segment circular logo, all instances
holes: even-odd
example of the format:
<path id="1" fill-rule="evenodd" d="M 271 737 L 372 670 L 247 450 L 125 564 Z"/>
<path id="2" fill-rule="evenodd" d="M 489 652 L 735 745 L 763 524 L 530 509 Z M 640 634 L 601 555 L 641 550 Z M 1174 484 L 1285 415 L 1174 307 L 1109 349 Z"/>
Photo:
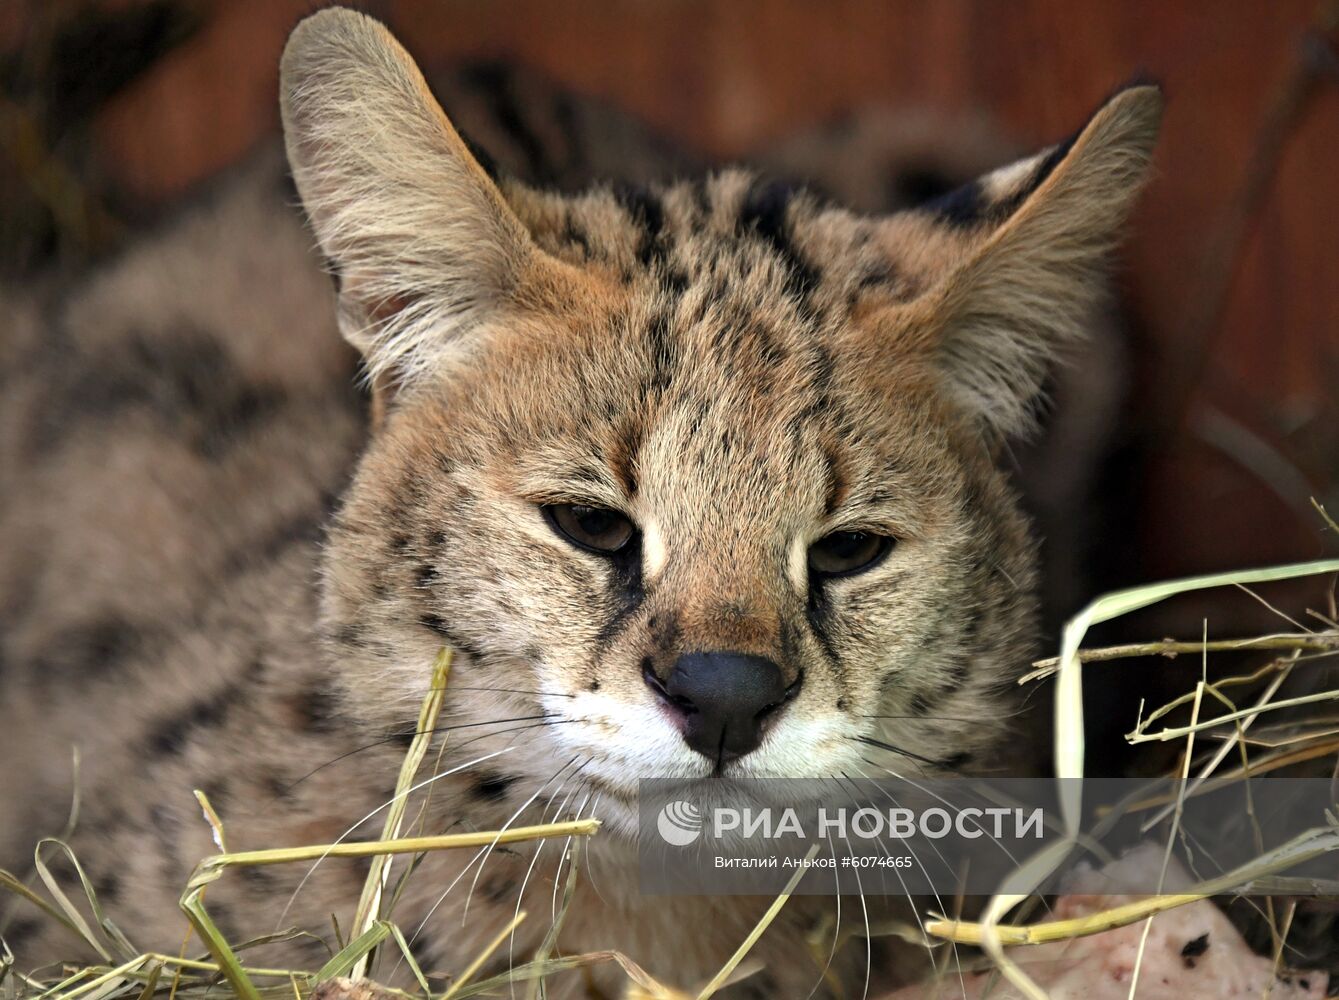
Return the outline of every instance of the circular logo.
<path id="1" fill-rule="evenodd" d="M 693 843 L 701 835 L 702 819 L 698 808 L 690 802 L 681 800 L 666 804 L 660 811 L 657 822 L 658 832 L 663 840 L 672 846 L 683 847 Z"/>

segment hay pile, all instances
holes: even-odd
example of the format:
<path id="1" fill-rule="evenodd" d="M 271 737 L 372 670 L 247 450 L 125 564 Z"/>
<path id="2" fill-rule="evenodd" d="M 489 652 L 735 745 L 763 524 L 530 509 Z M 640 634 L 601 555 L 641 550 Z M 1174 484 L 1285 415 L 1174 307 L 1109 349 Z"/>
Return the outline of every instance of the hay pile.
<path id="1" fill-rule="evenodd" d="M 600 822 L 592 819 L 489 832 L 435 836 L 405 836 L 405 804 L 426 753 L 449 679 L 451 655 L 443 650 L 379 840 L 235 853 L 226 851 L 226 832 L 203 793 L 195 793 L 221 852 L 200 862 L 179 899 L 193 932 L 177 955 L 140 952 L 104 910 L 72 852 L 59 840 L 45 840 L 37 853 L 37 874 L 46 894 L 8 872 L 0 872 L 0 888 L 69 930 L 103 958 L 96 966 L 28 971 L 5 944 L 0 920 L 0 996 L 104 1000 L 217 997 L 221 986 L 248 1000 L 303 999 L 323 984 L 321 996 L 385 1000 L 387 996 L 450 998 L 505 994 L 536 995 L 547 980 L 596 963 L 615 963 L 627 974 L 627 996 L 682 1000 L 681 985 L 658 983 L 631 959 L 614 951 L 561 956 L 555 940 L 580 873 L 571 865 L 559 917 L 538 953 L 503 976 L 477 977 L 525 913 L 499 929 L 491 944 L 457 973 L 443 992 L 434 990 L 412 955 L 400 927 L 382 916 L 415 866 L 400 859 L 428 852 L 536 839 L 597 836 Z M 1059 777 L 1082 776 L 1084 763 L 1083 665 L 1131 657 L 1252 650 L 1275 654 L 1259 668 L 1210 682 L 1207 671 L 1194 690 L 1141 716 L 1127 737 L 1132 743 L 1182 741 L 1179 798 L 1222 782 L 1244 781 L 1309 762 L 1333 768 L 1339 756 L 1339 686 L 1314 685 L 1307 694 L 1278 698 L 1286 680 L 1339 653 L 1339 628 L 1334 609 L 1312 615 L 1320 627 L 1227 641 L 1160 642 L 1103 649 L 1082 648 L 1089 627 L 1187 591 L 1339 572 L 1339 559 L 1157 584 L 1107 595 L 1087 607 L 1066 627 L 1059 657 L 1039 663 L 1023 684 L 1056 675 L 1055 769 Z M 1301 860 L 1339 851 L 1339 815 L 1331 813 L 1330 822 L 1214 881 L 1181 886 L 1176 893 L 1081 907 L 1067 918 L 1037 923 L 1003 922 L 1010 913 L 1024 913 L 1036 897 L 1024 892 L 993 897 L 979 923 L 930 915 L 922 944 L 943 954 L 960 944 L 980 948 L 992 971 L 1007 980 L 1013 995 L 1038 999 L 1048 995 L 1016 957 L 1019 946 L 1068 941 L 1138 926 L 1135 969 L 1144 961 L 1152 917 L 1276 878 L 1291 893 L 1281 905 L 1266 896 L 1255 944 L 1278 977 L 1297 964 L 1293 943 L 1309 902 L 1321 901 L 1322 918 L 1306 932 L 1320 943 L 1317 958 L 1339 969 L 1339 935 L 1334 913 L 1323 913 L 1325 895 L 1339 895 L 1339 884 L 1314 887 L 1308 898 L 1284 874 Z M 247 948 L 276 940 L 272 934 L 244 942 L 227 942 L 207 913 L 207 887 L 238 867 L 317 861 L 330 855 L 374 859 L 344 945 L 319 969 L 260 968 L 246 962 Z M 407 993 L 359 984 L 378 948 L 395 950 L 415 977 L 419 990 Z M 783 892 L 716 978 L 692 992 L 703 999 L 748 968 L 740 963 L 790 897 Z M 1064 853 L 1050 848 L 1019 867 L 1015 882 L 1036 888 L 1055 870 Z M 52 851 L 69 855 L 80 882 L 77 901 L 60 888 L 43 859 Z M 1070 848 L 1078 835 L 1081 793 L 1067 793 L 1061 800 Z M 956 971 L 937 987 L 956 996 L 961 982 Z M 1189 715 L 1185 724 L 1170 724 L 1177 713 Z M 1166 802 L 1162 807 L 1174 818 L 1177 802 Z"/>

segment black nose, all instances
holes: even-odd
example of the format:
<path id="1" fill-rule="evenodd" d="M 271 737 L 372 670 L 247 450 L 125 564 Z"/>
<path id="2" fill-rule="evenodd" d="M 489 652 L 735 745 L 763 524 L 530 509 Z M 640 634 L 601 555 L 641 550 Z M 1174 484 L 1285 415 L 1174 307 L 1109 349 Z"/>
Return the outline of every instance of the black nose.
<path id="1" fill-rule="evenodd" d="M 680 655 L 663 686 L 651 673 L 646 680 L 681 714 L 685 740 L 691 748 L 717 762 L 721 763 L 747 754 L 759 745 L 766 724 L 799 689 L 799 679 L 788 687 L 779 666 L 765 657 L 731 652 L 698 652 Z"/>

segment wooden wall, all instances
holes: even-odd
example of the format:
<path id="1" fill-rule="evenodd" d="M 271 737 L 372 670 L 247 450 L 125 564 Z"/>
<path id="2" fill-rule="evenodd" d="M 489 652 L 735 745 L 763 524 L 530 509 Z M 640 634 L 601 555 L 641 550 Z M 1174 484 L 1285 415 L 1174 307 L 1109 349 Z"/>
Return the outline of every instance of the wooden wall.
<path id="1" fill-rule="evenodd" d="M 861 104 L 927 105 L 953 112 L 983 111 L 1024 140 L 1044 142 L 1069 132 L 1114 85 L 1141 71 L 1163 80 L 1171 100 L 1154 182 L 1136 221 L 1125 283 L 1140 332 L 1138 430 L 1151 458 L 1132 503 L 1141 574 L 1160 575 L 1319 555 L 1337 549 L 1306 502 L 1313 494 L 1339 506 L 1339 254 L 1334 251 L 1339 171 L 1339 74 L 1332 44 L 1313 33 L 1316 0 L 1104 0 L 496 0 L 386 0 L 364 6 L 388 20 L 419 58 L 432 64 L 482 54 L 514 56 L 578 88 L 628 107 L 672 135 L 724 156 Z M 167 199 L 236 157 L 276 126 L 275 67 L 286 31 L 311 4 L 292 0 L 219 0 L 204 30 L 114 100 L 95 123 L 97 149 L 111 175 L 148 199 Z M 1203 368 L 1184 364 L 1196 312 L 1203 312 L 1206 254 L 1232 244 L 1219 236 L 1235 193 L 1244 185 L 1256 140 L 1294 72 L 1309 36 L 1317 83 L 1278 143 L 1277 167 L 1248 223 L 1239 260 L 1228 254 L 1230 282 L 1219 316 L 1199 333 L 1209 338 Z"/>

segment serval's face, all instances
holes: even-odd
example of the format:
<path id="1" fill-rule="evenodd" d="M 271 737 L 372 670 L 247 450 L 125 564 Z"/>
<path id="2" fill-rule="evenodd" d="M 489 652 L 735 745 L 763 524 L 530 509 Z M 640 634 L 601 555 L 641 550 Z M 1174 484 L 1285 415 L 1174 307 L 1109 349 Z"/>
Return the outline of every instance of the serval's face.
<path id="1" fill-rule="evenodd" d="M 1004 691 L 1026 660 L 1034 607 L 1032 545 L 992 454 L 1001 437 L 1021 429 L 1054 347 L 1077 332 L 1095 294 L 1097 268 L 1134 193 L 1153 138 L 1160 100 L 1148 87 L 1118 94 L 1073 142 L 994 173 L 934 207 L 868 220 L 736 172 L 648 191 L 599 191 L 568 199 L 489 179 L 469 155 L 399 49 L 374 23 L 343 19 L 337 38 L 314 37 L 285 56 L 285 121 L 296 178 L 324 248 L 339 270 L 344 331 L 364 352 L 386 408 L 330 539 L 324 611 L 353 707 L 374 724 L 401 729 L 412 718 L 436 650 L 447 644 L 459 653 L 447 693 L 453 726 L 477 726 L 480 753 L 507 746 L 507 777 L 547 783 L 576 773 L 610 803 L 630 803 L 639 777 L 823 776 L 962 768 L 1004 734 Z"/>

